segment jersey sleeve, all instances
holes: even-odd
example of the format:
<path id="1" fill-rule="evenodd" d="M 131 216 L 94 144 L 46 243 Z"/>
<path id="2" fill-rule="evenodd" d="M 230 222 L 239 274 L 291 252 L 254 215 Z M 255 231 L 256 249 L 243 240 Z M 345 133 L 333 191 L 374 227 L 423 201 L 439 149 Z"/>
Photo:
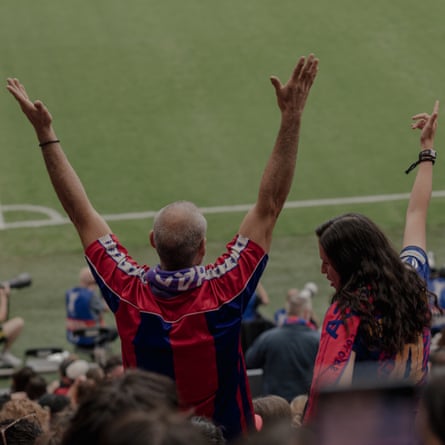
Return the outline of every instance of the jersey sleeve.
<path id="1" fill-rule="evenodd" d="M 424 250 L 417 246 L 407 246 L 401 251 L 400 256 L 401 260 L 415 269 L 421 278 L 422 278 L 426 281 L 428 280 L 430 271 L 427 254 Z"/>
<path id="2" fill-rule="evenodd" d="M 85 252 L 86 259 L 99 286 L 102 294 L 105 300 L 112 311 L 115 313 L 119 305 L 120 299 L 125 299 L 131 304 L 138 304 L 133 299 L 137 298 L 136 288 L 143 285 L 145 272 L 149 268 L 146 266 L 141 266 L 129 255 L 127 251 L 120 243 L 118 239 L 113 233 L 102 237 L 88 246 Z"/>

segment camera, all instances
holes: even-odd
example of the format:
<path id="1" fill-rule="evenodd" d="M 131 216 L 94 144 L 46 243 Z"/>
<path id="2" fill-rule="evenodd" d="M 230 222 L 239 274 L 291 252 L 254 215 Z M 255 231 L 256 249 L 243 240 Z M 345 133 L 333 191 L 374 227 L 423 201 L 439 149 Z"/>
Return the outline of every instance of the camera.
<path id="1" fill-rule="evenodd" d="M 18 275 L 6 281 L 0 282 L 0 288 L 3 288 L 7 286 L 12 289 L 19 289 L 30 286 L 32 282 L 32 278 L 31 278 L 30 274 L 25 272 Z"/>

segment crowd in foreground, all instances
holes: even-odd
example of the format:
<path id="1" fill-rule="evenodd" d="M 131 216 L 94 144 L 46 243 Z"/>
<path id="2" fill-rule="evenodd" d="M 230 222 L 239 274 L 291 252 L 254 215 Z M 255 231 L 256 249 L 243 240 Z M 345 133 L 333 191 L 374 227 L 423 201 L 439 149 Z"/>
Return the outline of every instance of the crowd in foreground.
<path id="1" fill-rule="evenodd" d="M 48 382 L 29 367 L 19 368 L 12 376 L 10 390 L 0 396 L 0 443 L 22 445 L 130 445 L 223 445 L 229 443 L 224 436 L 224 428 L 215 424 L 212 419 L 197 415 L 193 410 L 181 411 L 174 380 L 162 375 L 137 369 L 124 371 L 119 357 L 111 357 L 103 367 L 84 361 L 73 355 L 61 362 L 59 379 Z M 270 395 L 254 398 L 255 425 L 230 443 L 238 445 L 268 444 L 285 445 L 356 444 L 412 444 L 437 445 L 445 443 L 445 430 L 443 420 L 445 409 L 445 366 L 433 365 L 434 375 L 422 391 L 408 391 L 408 387 L 358 387 L 339 393 L 324 407 L 316 422 L 306 425 L 301 421 L 308 396 L 298 396 L 290 403 L 280 396 Z M 419 401 L 416 424 L 410 424 L 411 415 L 408 411 Z"/>

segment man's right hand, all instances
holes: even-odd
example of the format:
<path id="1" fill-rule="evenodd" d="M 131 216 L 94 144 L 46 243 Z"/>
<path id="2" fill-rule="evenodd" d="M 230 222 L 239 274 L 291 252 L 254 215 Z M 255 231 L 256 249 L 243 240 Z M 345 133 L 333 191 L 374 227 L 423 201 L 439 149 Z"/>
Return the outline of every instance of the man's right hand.
<path id="1" fill-rule="evenodd" d="M 283 85 L 277 77 L 271 75 L 270 79 L 275 89 L 278 105 L 281 111 L 281 123 L 275 144 L 263 174 L 260 185 L 256 204 L 247 214 L 240 226 L 239 233 L 257 243 L 267 252 L 270 248 L 274 226 L 286 200 L 293 180 L 297 155 L 301 119 L 307 99 L 318 70 L 318 59 L 311 53 L 308 57 L 300 57 L 287 83 Z"/>
<path id="2" fill-rule="evenodd" d="M 56 139 L 52 125 L 52 117 L 49 111 L 41 101 L 37 100 L 33 102 L 30 100 L 25 88 L 16 78 L 7 78 L 7 89 L 15 98 L 18 102 L 23 112 L 33 126 L 40 142 L 45 142 L 49 140 Z"/>
<path id="3" fill-rule="evenodd" d="M 289 114 L 293 115 L 295 112 L 300 113 L 303 111 L 308 95 L 318 70 L 318 60 L 312 53 L 307 57 L 301 56 L 291 76 L 286 84 L 283 86 L 277 76 L 271 76 L 270 79 L 275 89 L 278 103 L 280 109 L 283 114 Z"/>

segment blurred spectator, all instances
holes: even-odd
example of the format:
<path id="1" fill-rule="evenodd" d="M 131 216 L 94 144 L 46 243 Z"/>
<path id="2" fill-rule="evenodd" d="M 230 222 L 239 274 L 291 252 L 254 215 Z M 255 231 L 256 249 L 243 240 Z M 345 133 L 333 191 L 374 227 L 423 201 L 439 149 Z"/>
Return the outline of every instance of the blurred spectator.
<path id="1" fill-rule="evenodd" d="M 85 375 L 87 379 L 89 379 L 95 382 L 95 383 L 99 383 L 105 379 L 105 373 L 101 366 L 90 366 Z"/>
<path id="2" fill-rule="evenodd" d="M 173 380 L 166 376 L 137 369 L 126 370 L 125 375 L 99 383 L 91 393 L 89 397 L 84 398 L 80 404 L 64 436 L 63 445 L 97 445 L 100 437 L 107 431 L 116 420 L 134 411 L 142 411 L 146 414 L 154 410 L 163 408 L 173 411 L 178 411 L 178 402 L 175 384 Z"/>
<path id="3" fill-rule="evenodd" d="M 36 425 L 40 434 L 45 431 L 49 431 L 50 421 L 50 413 L 36 402 L 28 399 L 17 399 L 6 402 L 0 412 L 0 422 L 10 423 L 14 420 L 20 419 L 26 416 L 29 422 Z M 20 443 L 12 441 L 7 443 Z M 17 430 L 21 425 L 16 425 Z"/>
<path id="4" fill-rule="evenodd" d="M 79 285 L 71 289 L 66 292 L 66 328 L 67 338 L 70 343 L 83 348 L 91 349 L 94 354 L 94 348 L 103 347 L 117 338 L 117 331 L 115 327 L 106 327 L 104 317 L 104 312 L 108 309 L 102 297 L 98 292 L 98 287 L 90 270 L 88 267 L 83 267 L 79 274 Z M 88 328 L 101 328 L 100 332 L 95 335 L 82 334 L 77 331 Z"/>
<path id="5" fill-rule="evenodd" d="M 37 375 L 31 377 L 26 386 L 25 391 L 26 395 L 30 400 L 37 401 L 41 397 L 47 393 L 47 382 L 45 378 L 41 375 L 37 374 Z"/>
<path id="6" fill-rule="evenodd" d="M 106 379 L 110 379 L 122 376 L 124 372 L 124 369 L 121 355 L 115 355 L 109 357 L 105 362 L 103 366 L 102 366 Z"/>
<path id="7" fill-rule="evenodd" d="M 212 420 L 201 416 L 192 416 L 190 420 L 192 424 L 198 428 L 207 440 L 208 445 L 225 445 L 226 441 L 222 432 L 221 428 L 216 425 Z"/>
<path id="8" fill-rule="evenodd" d="M 308 398 L 307 394 L 302 394 L 295 397 L 290 403 L 291 410 L 292 414 L 292 425 L 295 427 L 300 427 L 302 424 L 303 416 L 306 405 Z"/>
<path id="9" fill-rule="evenodd" d="M 133 411 L 125 414 L 114 421 L 103 432 L 97 445 L 127 445 L 131 437 L 131 445 L 145 445 L 149 444 L 158 445 L 211 445 L 215 443 L 208 439 L 205 433 L 192 422 L 181 415 L 163 410 L 156 410 L 147 414 L 145 411 Z"/>
<path id="10" fill-rule="evenodd" d="M 282 422 L 284 421 L 290 425 L 292 420 L 292 413 L 290 405 L 288 401 L 282 397 L 275 395 L 268 395 L 263 397 L 254 398 L 253 401 L 254 410 L 255 414 L 260 416 L 262 420 L 262 428 L 268 427 L 275 423 Z"/>
<path id="11" fill-rule="evenodd" d="M 287 291 L 285 303 L 284 307 L 275 311 L 274 316 L 274 321 L 277 326 L 281 326 L 284 322 L 286 320 L 288 307 L 287 309 L 289 299 L 290 299 L 299 295 L 310 298 L 314 297 L 318 291 L 318 287 L 315 283 L 311 282 L 307 282 L 301 290 L 295 288 L 291 288 Z M 313 311 L 312 312 L 310 318 L 311 323 L 313 324 L 314 328 L 318 329 L 319 325 L 318 321 Z"/>
<path id="12" fill-rule="evenodd" d="M 4 419 L 0 418 L 0 436 L 2 441 L 2 445 L 35 445 L 37 440 L 43 433 L 43 432 L 38 422 L 34 422 L 35 414 L 27 414 L 25 415 L 14 419 L 10 418 Z"/>
<path id="13" fill-rule="evenodd" d="M 74 354 L 70 354 L 69 356 L 63 359 L 59 366 L 59 378 L 48 385 L 48 392 L 63 395 L 67 395 L 70 387 L 73 383 L 73 379 L 67 375 L 67 370 L 68 366 L 78 360 L 78 356 Z"/>
<path id="14" fill-rule="evenodd" d="M 62 411 L 70 405 L 70 398 L 64 395 L 49 393 L 45 393 L 47 394 L 42 395 L 38 401 L 39 405 L 45 408 L 46 407 L 49 409 L 51 417 L 56 414 Z"/>
<path id="15" fill-rule="evenodd" d="M 59 411 L 52 413 L 50 425 L 50 429 L 37 438 L 35 445 L 61 445 L 62 443 L 63 437 L 68 427 L 75 412 L 71 405 L 68 405 Z"/>
<path id="16" fill-rule="evenodd" d="M 263 368 L 263 395 L 275 394 L 283 397 L 289 402 L 297 395 L 308 393 L 312 379 L 313 371 L 319 343 L 320 334 L 313 327 L 310 321 L 312 310 L 312 301 L 309 296 L 305 296 L 300 292 L 290 296 L 287 303 L 287 314 L 282 326 L 271 329 L 261 334 L 246 352 L 246 367 L 251 368 Z"/>
<path id="17" fill-rule="evenodd" d="M 16 368 L 22 366 L 22 360 L 11 353 L 10 350 L 15 340 L 18 338 L 22 331 L 24 326 L 24 320 L 20 317 L 14 317 L 9 320 L 9 305 L 10 287 L 5 283 L 0 283 L 0 343 L 3 343 L 3 349 L 0 355 L 0 364 L 3 363 L 4 365 Z"/>
<path id="18" fill-rule="evenodd" d="M 22 368 L 15 370 L 11 377 L 10 391 L 12 398 L 21 398 L 26 397 L 26 388 L 31 378 L 37 375 L 36 371 L 32 368 L 28 366 L 22 367 Z"/>

